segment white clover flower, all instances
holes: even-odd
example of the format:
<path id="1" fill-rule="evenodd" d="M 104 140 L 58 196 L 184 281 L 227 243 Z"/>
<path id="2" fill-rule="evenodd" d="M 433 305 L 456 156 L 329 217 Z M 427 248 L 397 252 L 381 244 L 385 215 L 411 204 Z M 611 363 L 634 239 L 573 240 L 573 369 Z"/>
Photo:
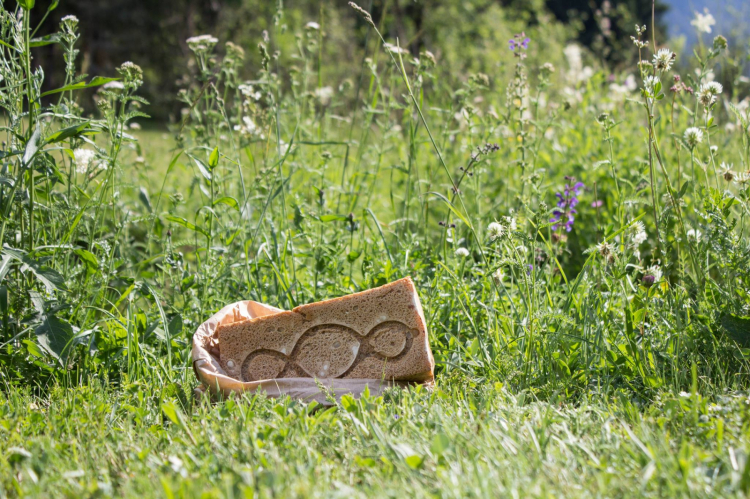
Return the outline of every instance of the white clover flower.
<path id="1" fill-rule="evenodd" d="M 698 229 L 689 229 L 686 234 L 688 241 L 694 242 L 696 243 L 700 242 L 702 236 L 702 232 Z"/>
<path id="2" fill-rule="evenodd" d="M 596 245 L 596 251 L 603 257 L 608 260 L 612 258 L 616 255 L 616 249 L 613 245 L 606 241 L 602 241 L 602 242 Z"/>
<path id="3" fill-rule="evenodd" d="M 750 183 L 750 171 L 747 171 L 743 172 L 739 172 L 735 175 L 734 180 L 737 184 L 743 185 L 748 183 L 749 181 Z"/>
<path id="4" fill-rule="evenodd" d="M 507 216 L 503 217 L 504 227 L 507 228 L 509 232 L 515 231 L 517 230 L 517 226 L 515 217 L 510 216 Z"/>
<path id="5" fill-rule="evenodd" d="M 96 156 L 96 152 L 92 150 L 88 149 L 79 148 L 74 150 L 74 159 L 76 168 L 76 172 L 80 174 L 84 174 L 87 172 Z"/>
<path id="6" fill-rule="evenodd" d="M 695 18 L 691 21 L 691 25 L 693 25 L 699 33 L 712 33 L 712 26 L 716 24 L 714 17 L 710 14 L 708 9 L 706 8 L 703 14 L 696 12 Z"/>
<path id="7" fill-rule="evenodd" d="M 657 71 L 669 71 L 676 57 L 676 54 L 670 50 L 666 48 L 661 48 L 653 57 L 653 64 Z"/>
<path id="8" fill-rule="evenodd" d="M 197 53 L 201 53 L 210 51 L 217 44 L 219 40 L 215 37 L 211 35 L 207 34 L 203 35 L 191 37 L 186 40 L 187 45 L 193 52 Z"/>
<path id="9" fill-rule="evenodd" d="M 684 138 L 690 148 L 694 148 L 697 144 L 701 143 L 703 138 L 703 132 L 699 128 L 695 127 L 689 127 L 684 133 Z"/>
<path id="10" fill-rule="evenodd" d="M 641 244 L 647 240 L 647 235 L 644 224 L 640 221 L 636 221 L 631 228 L 632 232 L 631 240 L 631 244 L 637 249 Z"/>
<path id="11" fill-rule="evenodd" d="M 469 251 L 468 249 L 463 247 L 458 247 L 455 252 L 455 256 L 461 258 L 465 258 L 469 256 Z"/>
<path id="12" fill-rule="evenodd" d="M 655 93 L 655 87 L 660 81 L 659 77 L 648 75 L 644 80 L 644 87 L 647 92 L 652 95 Z"/>
<path id="13" fill-rule="evenodd" d="M 711 81 L 701 86 L 701 90 L 705 87 L 707 91 L 713 94 L 713 95 L 717 95 L 721 94 L 723 90 L 723 86 L 719 83 L 715 81 Z"/>
<path id="14" fill-rule="evenodd" d="M 497 222 L 493 222 L 489 224 L 487 229 L 489 238 L 492 240 L 498 239 L 498 238 L 502 237 L 505 231 L 503 225 Z"/>
<path id="15" fill-rule="evenodd" d="M 721 85 L 717 83 L 713 82 L 709 82 L 701 85 L 697 95 L 698 100 L 703 106 L 707 108 L 716 102 L 718 93 L 716 92 L 717 88 L 721 92 Z"/>
<path id="16" fill-rule="evenodd" d="M 312 21 L 311 21 L 306 24 L 305 28 L 311 30 L 318 30 L 321 28 L 320 27 L 319 23 Z"/>

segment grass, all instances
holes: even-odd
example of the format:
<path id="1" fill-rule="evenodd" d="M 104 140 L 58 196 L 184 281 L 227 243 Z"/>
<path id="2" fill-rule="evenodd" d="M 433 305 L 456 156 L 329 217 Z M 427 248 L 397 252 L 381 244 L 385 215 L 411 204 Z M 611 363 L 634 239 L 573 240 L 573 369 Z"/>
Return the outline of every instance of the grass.
<path id="1" fill-rule="evenodd" d="M 632 67 L 639 89 L 628 89 L 627 73 L 585 68 L 569 46 L 566 68 L 545 65 L 550 47 L 538 31 L 499 54 L 492 73 L 459 74 L 431 53 L 409 54 L 373 35 L 361 49 L 359 75 L 328 85 L 323 79 L 322 38 L 313 26 L 300 33 L 286 68 L 274 54 L 284 33 L 281 24 L 258 47 L 262 61 L 252 81 L 242 80 L 243 50 L 227 43 L 219 57 L 212 36 L 189 40 L 196 63 L 186 70 L 182 120 L 165 130 L 132 127 L 134 120 L 147 125 L 140 68 L 123 63 L 118 81 L 83 79 L 69 63 L 65 88 L 44 97 L 32 78 L 28 17 L 1 8 L 3 94 L 0 291 L 0 387 L 0 495 L 279 496 L 341 495 L 486 496 L 743 496 L 748 489 L 747 401 L 750 324 L 748 212 L 750 161 L 747 103 L 737 86 L 711 87 L 709 71 L 719 76 L 742 70 L 726 59 L 722 37 L 677 58 L 685 87 L 668 89 L 678 68 Z M 384 398 L 344 399 L 329 409 L 253 395 L 213 404 L 194 398 L 189 341 L 198 324 L 227 304 L 246 298 L 286 308 L 381 285 L 410 274 L 421 296 L 436 362 L 437 388 L 389 392 Z M 77 24 L 68 18 L 56 39 L 69 61 L 76 61 Z M 96 115 L 84 117 L 77 104 L 82 83 L 95 87 Z M 375 22 L 364 12 L 361 29 L 374 29 Z M 638 61 L 652 57 L 641 47 Z"/>

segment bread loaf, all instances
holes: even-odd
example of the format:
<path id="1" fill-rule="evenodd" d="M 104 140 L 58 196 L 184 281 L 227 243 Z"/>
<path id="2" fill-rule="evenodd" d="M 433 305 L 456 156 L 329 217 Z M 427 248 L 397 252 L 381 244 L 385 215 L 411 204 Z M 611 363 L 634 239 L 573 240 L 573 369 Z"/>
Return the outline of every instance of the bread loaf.
<path id="1" fill-rule="evenodd" d="M 408 277 L 377 288 L 333 299 L 300 306 L 294 309 L 248 320 L 221 325 L 217 328 L 220 364 L 229 376 L 244 382 L 283 378 L 360 378 L 398 381 L 432 382 L 434 365 L 421 304 L 412 280 Z"/>

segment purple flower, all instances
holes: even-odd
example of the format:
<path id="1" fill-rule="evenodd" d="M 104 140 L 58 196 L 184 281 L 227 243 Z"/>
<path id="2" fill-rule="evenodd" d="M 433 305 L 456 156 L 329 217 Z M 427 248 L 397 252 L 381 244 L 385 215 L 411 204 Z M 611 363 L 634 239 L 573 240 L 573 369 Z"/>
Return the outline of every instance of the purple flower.
<path id="1" fill-rule="evenodd" d="M 561 223 L 565 226 L 566 232 L 570 232 L 575 221 L 576 207 L 579 201 L 577 197 L 582 189 L 585 187 L 583 183 L 577 182 L 571 187 L 571 183 L 575 182 L 575 178 L 566 176 L 567 183 L 563 193 L 555 193 L 558 200 L 556 207 L 553 211 L 553 217 L 549 220 L 554 223 L 551 230 L 556 231 Z"/>
<path id="2" fill-rule="evenodd" d="M 601 200 L 597 200 L 593 202 L 592 201 L 591 206 L 594 208 L 598 208 L 602 206 L 603 205 L 603 201 Z"/>
<path id="3" fill-rule="evenodd" d="M 531 40 L 527 37 L 522 40 L 521 45 L 524 48 L 522 49 L 527 49 L 530 41 Z"/>
<path id="4" fill-rule="evenodd" d="M 514 51 L 516 47 L 516 42 L 514 39 L 510 39 L 509 42 L 509 49 L 512 51 Z"/>

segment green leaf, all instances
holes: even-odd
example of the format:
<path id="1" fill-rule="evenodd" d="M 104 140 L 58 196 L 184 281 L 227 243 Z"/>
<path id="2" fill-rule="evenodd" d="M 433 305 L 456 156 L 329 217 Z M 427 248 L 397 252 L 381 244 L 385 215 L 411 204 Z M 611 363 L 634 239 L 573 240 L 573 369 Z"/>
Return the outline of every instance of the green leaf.
<path id="1" fill-rule="evenodd" d="M 721 319 L 721 325 L 727 332 L 728 336 L 732 339 L 739 345 L 744 348 L 750 348 L 750 317 L 739 316 L 732 314 L 726 314 Z"/>
<path id="2" fill-rule="evenodd" d="M 219 158 L 219 151 L 218 146 L 213 149 L 214 150 L 210 153 L 208 165 L 210 169 L 211 170 L 212 170 L 218 166 Z"/>
<path id="3" fill-rule="evenodd" d="M 40 346 L 59 361 L 64 362 L 69 352 L 69 347 L 75 335 L 73 328 L 69 323 L 52 315 L 48 315 L 40 325 L 34 330 Z"/>
<path id="4" fill-rule="evenodd" d="M 423 462 L 423 457 L 422 457 L 418 455 L 412 455 L 405 458 L 405 460 L 406 464 L 411 468 L 416 470 L 416 469 L 420 468 Z"/>
<path id="5" fill-rule="evenodd" d="M 206 180 L 210 181 L 212 180 L 212 176 L 210 172 L 210 168 L 203 162 L 197 158 L 196 157 L 192 157 L 195 163 L 199 170 Z"/>
<path id="6" fill-rule="evenodd" d="M 41 264 L 38 260 L 32 258 L 20 250 L 6 247 L 2 249 L 2 253 L 11 257 L 22 263 L 22 271 L 31 270 L 38 280 L 44 284 L 48 291 L 67 291 L 62 275 L 53 269 Z"/>
<path id="7" fill-rule="evenodd" d="M 86 265 L 90 271 L 95 272 L 99 267 L 99 263 L 95 255 L 89 251 L 84 249 L 77 249 L 73 251 Z"/>
<path id="8" fill-rule="evenodd" d="M 350 251 L 347 256 L 347 261 L 351 263 L 355 261 L 361 254 L 361 252 L 357 251 Z"/>
<path id="9" fill-rule="evenodd" d="M 238 211 L 239 211 L 239 205 L 236 199 L 233 198 L 228 196 L 224 196 L 214 201 L 213 205 L 214 207 L 218 204 L 224 204 Z"/>
<path id="10" fill-rule="evenodd" d="M 84 131 L 89 132 L 94 132 L 96 131 L 87 128 L 90 122 L 87 122 L 72 126 L 59 130 L 51 135 L 46 139 L 45 144 L 49 144 L 59 142 L 65 140 L 69 138 L 74 137 L 81 135 Z"/>
<path id="11" fill-rule="evenodd" d="M 195 231 L 207 236 L 208 235 L 206 231 L 183 218 L 171 215 L 166 215 L 165 219 L 169 221 L 177 224 L 186 228 L 190 230 Z"/>
<path id="12" fill-rule="evenodd" d="M 162 411 L 172 423 L 179 425 L 180 421 L 178 414 L 178 410 L 173 402 L 169 402 L 162 405 Z"/>
<path id="13" fill-rule="evenodd" d="M 324 215 L 320 216 L 320 221 L 325 223 L 335 221 L 346 221 L 347 219 L 345 216 L 329 214 L 330 215 Z"/>
<path id="14" fill-rule="evenodd" d="M 59 33 L 54 33 L 44 36 L 31 39 L 29 45 L 31 48 L 44 46 L 52 44 L 59 43 L 61 38 Z"/>
<path id="15" fill-rule="evenodd" d="M 113 81 L 118 81 L 120 78 L 111 78 L 95 76 L 89 83 L 80 82 L 62 87 L 42 93 L 41 96 L 42 97 L 68 91 L 72 91 L 89 88 L 100 86 Z"/>
<path id="16" fill-rule="evenodd" d="M 150 214 L 152 212 L 152 208 L 149 196 L 147 191 L 144 187 L 140 187 L 139 192 L 139 199 L 144 206 Z"/>
<path id="17" fill-rule="evenodd" d="M 439 433 L 434 436 L 432 441 L 431 448 L 432 453 L 438 456 L 443 454 L 450 446 L 450 440 L 447 435 L 443 433 Z"/>
<path id="18" fill-rule="evenodd" d="M 38 125 L 27 143 L 22 160 L 23 166 L 28 166 L 38 151 L 41 133 L 40 129 Z"/>

